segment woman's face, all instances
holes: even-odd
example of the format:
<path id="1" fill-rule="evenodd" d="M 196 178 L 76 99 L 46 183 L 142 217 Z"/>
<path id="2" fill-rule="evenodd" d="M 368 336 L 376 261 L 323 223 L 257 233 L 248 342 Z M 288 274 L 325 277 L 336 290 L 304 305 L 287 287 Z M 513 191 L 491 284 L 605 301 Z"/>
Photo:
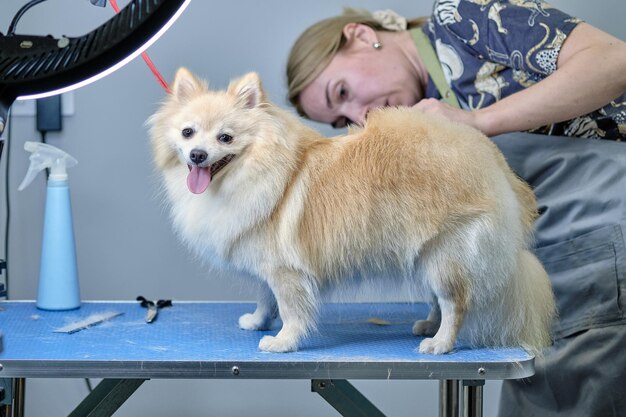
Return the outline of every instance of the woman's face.
<path id="1" fill-rule="evenodd" d="M 383 44 L 382 48 L 376 49 L 370 44 L 354 42 L 339 51 L 332 59 L 327 67 L 300 93 L 300 102 L 305 113 L 313 120 L 330 124 L 335 127 L 343 127 L 351 123 L 361 124 L 365 121 L 368 111 L 378 107 L 391 106 L 411 106 L 417 103 L 425 94 L 414 69 L 401 51 L 392 44 Z"/>

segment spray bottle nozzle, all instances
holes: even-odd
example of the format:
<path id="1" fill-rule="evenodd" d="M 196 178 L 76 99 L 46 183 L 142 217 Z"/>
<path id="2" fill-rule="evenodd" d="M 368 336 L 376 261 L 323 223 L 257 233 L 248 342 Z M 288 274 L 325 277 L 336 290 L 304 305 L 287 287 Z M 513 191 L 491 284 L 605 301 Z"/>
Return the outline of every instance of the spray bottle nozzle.
<path id="1" fill-rule="evenodd" d="M 40 171 L 46 168 L 50 168 L 50 173 L 49 180 L 55 180 L 64 181 L 68 178 L 66 169 L 74 166 L 79 162 L 67 153 L 51 145 L 37 142 L 26 141 L 24 145 L 26 151 L 31 152 L 30 158 L 30 166 L 24 179 L 18 188 L 21 191 L 29 185 Z"/>

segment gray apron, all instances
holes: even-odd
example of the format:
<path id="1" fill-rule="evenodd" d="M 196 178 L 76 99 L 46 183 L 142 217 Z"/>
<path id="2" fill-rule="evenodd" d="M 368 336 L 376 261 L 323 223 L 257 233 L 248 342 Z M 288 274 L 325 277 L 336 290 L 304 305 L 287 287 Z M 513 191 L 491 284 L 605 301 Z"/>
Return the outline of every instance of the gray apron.
<path id="1" fill-rule="evenodd" d="M 626 306 L 626 143 L 598 140 L 513 133 L 493 138 L 514 171 L 532 186 L 538 199 L 540 215 L 536 222 L 535 251 L 550 276 L 556 296 L 559 318 L 553 327 L 555 342 L 544 357 L 536 360 L 536 375 L 528 379 L 504 382 L 502 391 L 499 416 L 585 416 L 626 416 L 626 331 L 624 310 Z"/>

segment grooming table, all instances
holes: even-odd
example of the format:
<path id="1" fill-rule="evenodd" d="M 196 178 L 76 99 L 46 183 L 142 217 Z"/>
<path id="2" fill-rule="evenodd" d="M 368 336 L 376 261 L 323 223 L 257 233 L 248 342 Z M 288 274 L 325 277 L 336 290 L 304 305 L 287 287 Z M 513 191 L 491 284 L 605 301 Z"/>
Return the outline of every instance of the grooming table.
<path id="1" fill-rule="evenodd" d="M 393 303 L 355 304 L 326 304 L 322 308 L 319 330 L 304 342 L 298 352 L 279 354 L 258 351 L 258 341 L 266 334 L 275 335 L 282 324 L 278 321 L 270 331 L 259 332 L 239 330 L 237 322 L 240 315 L 254 311 L 254 303 L 218 303 L 174 302 L 174 306 L 160 310 L 157 321 L 145 324 L 146 309 L 135 302 L 84 302 L 78 310 L 55 312 L 38 310 L 32 301 L 6 301 L 0 303 L 0 332 L 4 335 L 0 357 L 0 388 L 5 387 L 5 404 L 13 404 L 12 414 L 18 415 L 23 407 L 24 378 L 100 378 L 104 379 L 70 416 L 111 415 L 147 379 L 169 378 L 186 379 L 311 379 L 313 389 L 345 416 L 383 416 L 380 412 L 346 380 L 353 379 L 431 379 L 440 381 L 440 417 L 482 415 L 482 387 L 486 379 L 513 379 L 531 376 L 534 372 L 534 357 L 521 348 L 485 349 L 469 349 L 459 342 L 452 353 L 441 355 L 420 355 L 416 349 L 422 339 L 411 334 L 412 324 L 417 318 L 426 318 L 428 307 L 423 304 Z M 57 329 L 96 313 L 121 312 L 120 316 L 72 334 L 52 332 Z"/>

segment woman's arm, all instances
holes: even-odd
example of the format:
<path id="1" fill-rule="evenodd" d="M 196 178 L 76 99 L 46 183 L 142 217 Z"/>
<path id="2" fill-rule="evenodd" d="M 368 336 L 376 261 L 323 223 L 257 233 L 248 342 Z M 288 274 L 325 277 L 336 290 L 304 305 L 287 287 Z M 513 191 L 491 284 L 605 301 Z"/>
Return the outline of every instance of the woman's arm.
<path id="1" fill-rule="evenodd" d="M 422 100 L 415 106 L 423 111 L 440 113 L 449 118 L 470 124 L 490 136 L 513 131 L 523 131 L 571 119 L 598 109 L 626 92 L 626 43 L 585 23 L 580 23 L 569 35 L 561 47 L 555 71 L 543 80 L 530 87 L 509 96 L 487 107 L 471 112 L 453 108 L 433 99 Z"/>

